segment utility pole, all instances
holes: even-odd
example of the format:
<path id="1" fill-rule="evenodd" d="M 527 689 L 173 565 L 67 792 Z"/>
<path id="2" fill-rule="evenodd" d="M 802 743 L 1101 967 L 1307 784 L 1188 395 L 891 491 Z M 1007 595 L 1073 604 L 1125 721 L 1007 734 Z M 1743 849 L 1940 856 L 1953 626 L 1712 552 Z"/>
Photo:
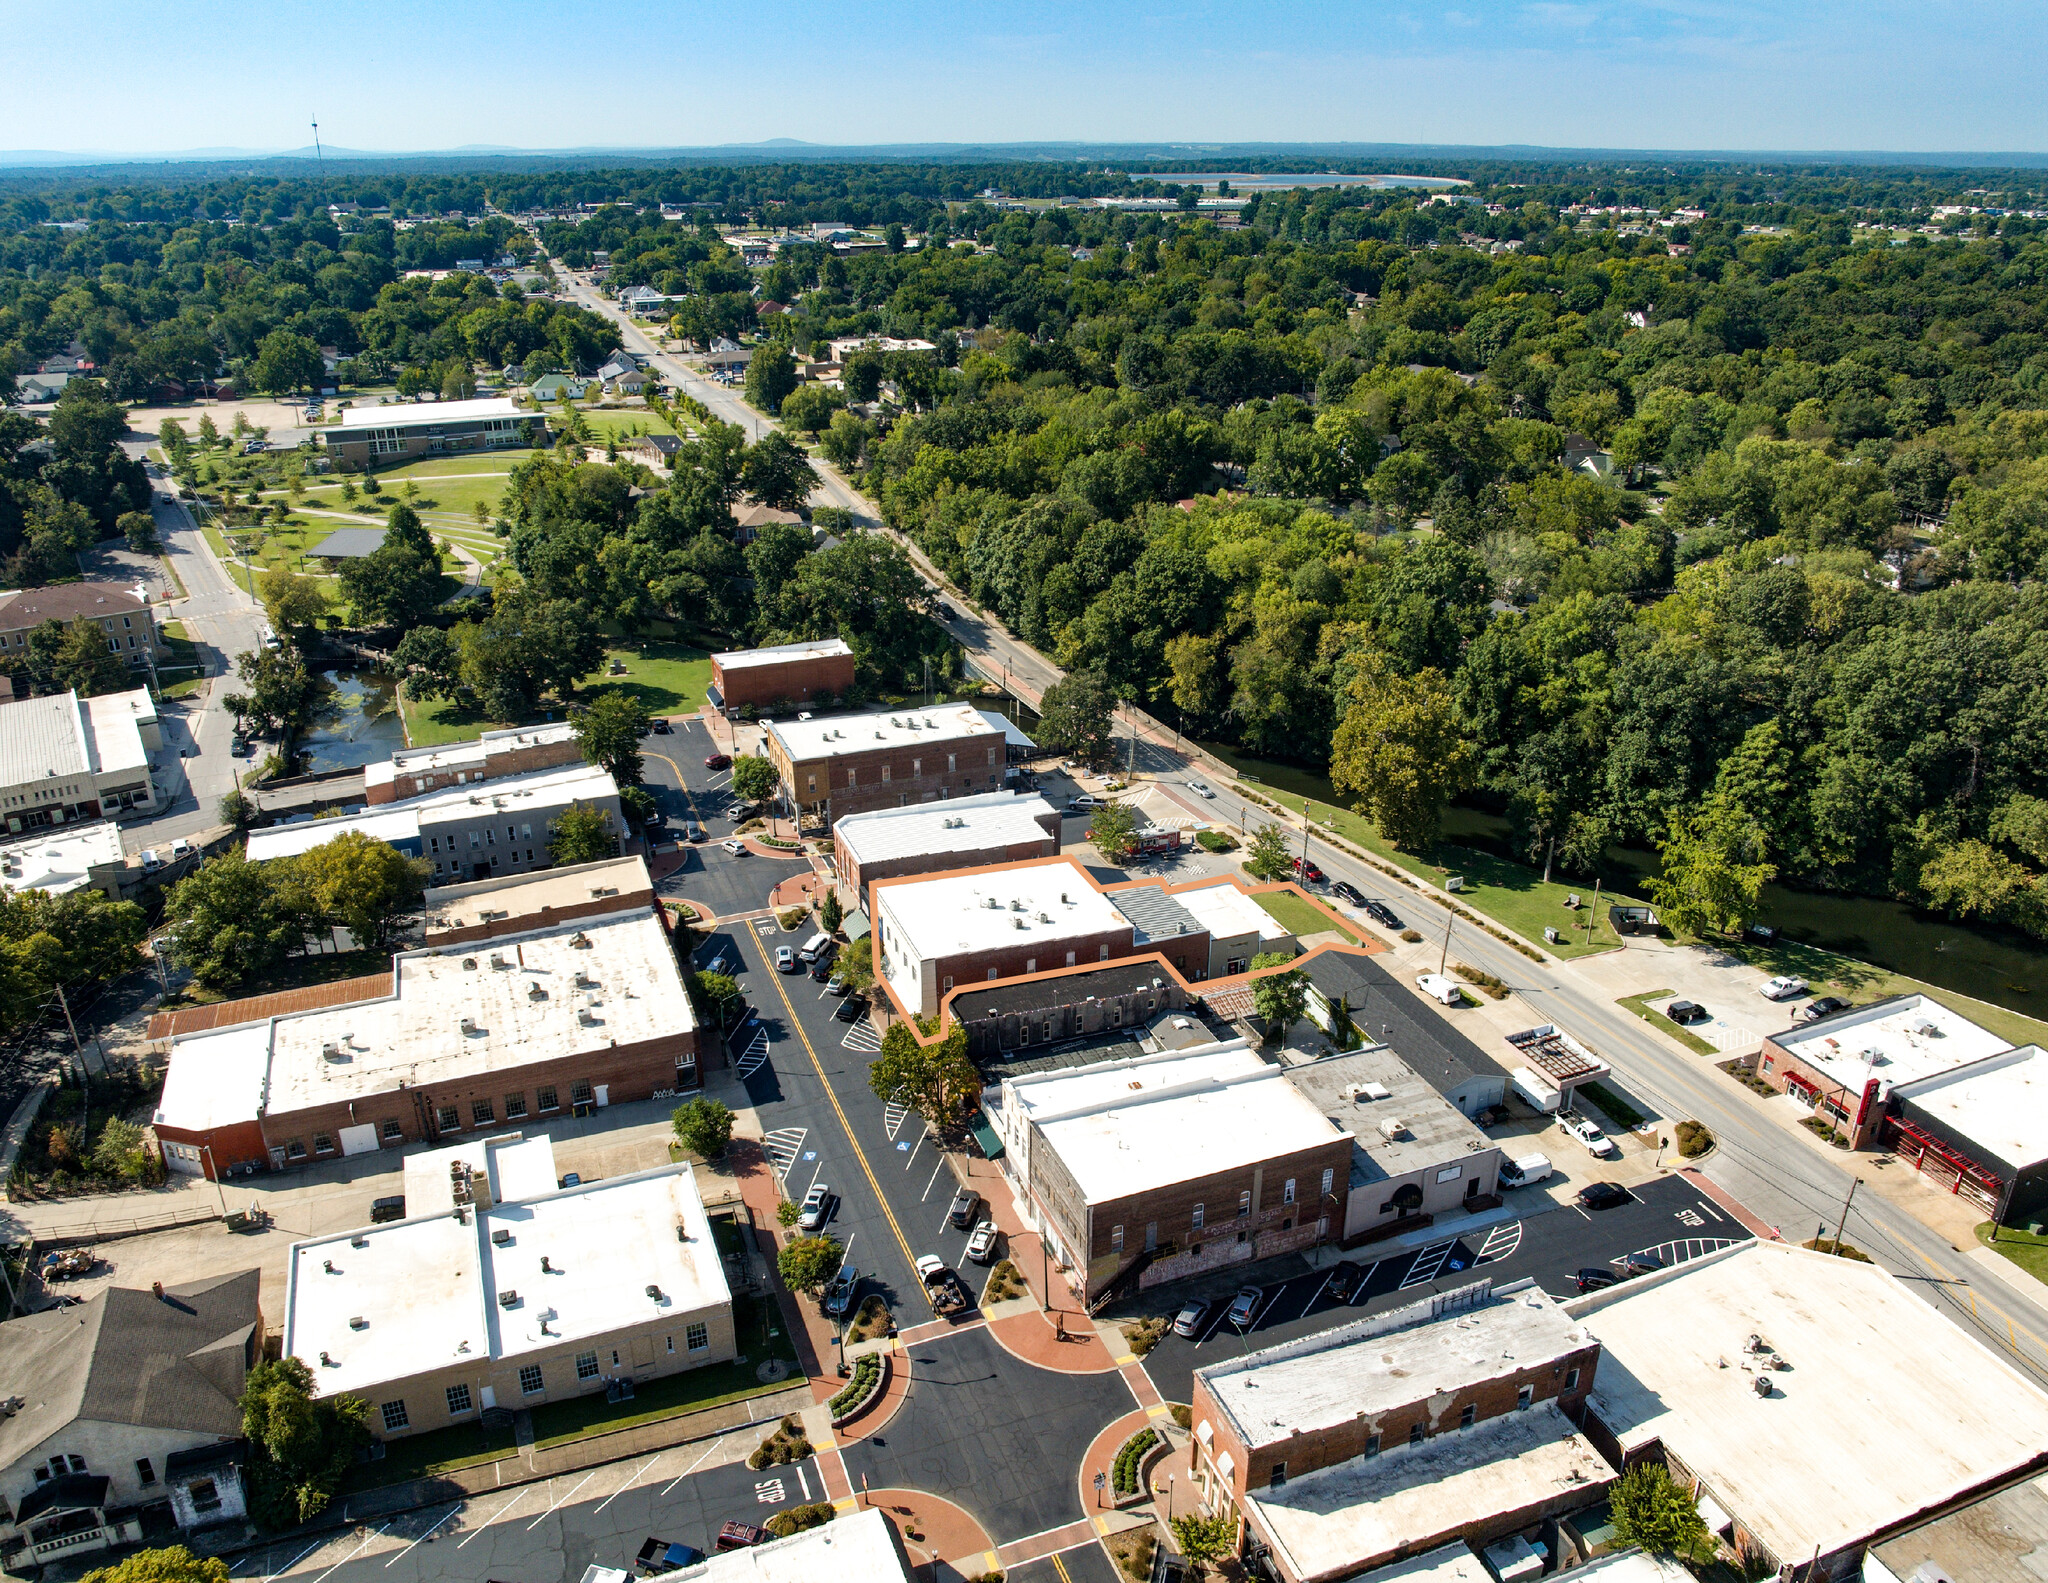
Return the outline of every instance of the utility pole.
<path id="1" fill-rule="evenodd" d="M 1847 1217 L 1857 1189 L 1862 1183 L 1860 1178 L 1853 1178 L 1839 1218 L 1834 1243 L 1834 1251 L 1839 1256 Z"/>
<path id="2" fill-rule="evenodd" d="M 1439 977 L 1445 973 L 1448 955 L 1448 949 L 1455 923 L 1455 915 L 1447 915 L 1447 924 L 1442 953 L 1440 957 Z"/>
<path id="3" fill-rule="evenodd" d="M 1600 900 L 1601 883 L 1597 876 L 1594 900 L 1587 924 L 1587 946 L 1591 946 L 1597 928 L 1598 912 Z"/>

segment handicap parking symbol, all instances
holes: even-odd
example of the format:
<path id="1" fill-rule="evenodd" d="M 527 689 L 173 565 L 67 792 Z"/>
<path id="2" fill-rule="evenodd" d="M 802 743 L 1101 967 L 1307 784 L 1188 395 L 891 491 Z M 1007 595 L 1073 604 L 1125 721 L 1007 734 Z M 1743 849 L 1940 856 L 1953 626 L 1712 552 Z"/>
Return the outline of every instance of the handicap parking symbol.
<path id="1" fill-rule="evenodd" d="M 895 1146 L 899 1152 L 909 1152 L 911 1145 L 909 1141 L 898 1141 Z"/>
<path id="2" fill-rule="evenodd" d="M 815 1161 L 818 1157 L 817 1151 L 804 1151 L 801 1157 L 804 1162 L 808 1162 Z"/>

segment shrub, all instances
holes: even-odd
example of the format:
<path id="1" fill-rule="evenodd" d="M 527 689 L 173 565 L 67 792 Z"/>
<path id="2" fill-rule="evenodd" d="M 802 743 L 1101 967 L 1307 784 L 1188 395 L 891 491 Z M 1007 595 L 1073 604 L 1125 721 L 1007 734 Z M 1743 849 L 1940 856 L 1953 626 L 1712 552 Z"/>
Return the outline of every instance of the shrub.
<path id="1" fill-rule="evenodd" d="M 1505 999 L 1510 992 L 1509 987 L 1498 977 L 1470 966 L 1462 962 L 1455 962 L 1451 964 L 1452 972 L 1467 982 L 1479 987 L 1495 1000 Z"/>
<path id="2" fill-rule="evenodd" d="M 882 1361 L 879 1354 L 867 1353 L 855 1360 L 848 1384 L 827 1403 L 830 1416 L 836 1417 L 849 1410 L 863 1399 L 881 1374 Z"/>
<path id="3" fill-rule="evenodd" d="M 798 1416 L 792 1415 L 783 1418 L 774 1433 L 750 1454 L 747 1461 L 749 1467 L 758 1470 L 771 1466 L 803 1460 L 812 1454 L 813 1447 L 804 1434 Z"/>
<path id="4" fill-rule="evenodd" d="M 1691 1495 L 1673 1481 L 1663 1464 L 1641 1463 L 1624 1474 L 1611 1489 L 1610 1508 L 1616 1537 L 1656 1554 L 1692 1557 L 1711 1550 L 1712 1542 Z"/>
<path id="5" fill-rule="evenodd" d="M 808 909 L 801 906 L 785 910 L 778 915 L 778 922 L 785 931 L 795 930 L 805 922 L 808 916 Z"/>
<path id="6" fill-rule="evenodd" d="M 1411 928 L 1401 930 L 1400 938 L 1407 943 L 1419 943 L 1424 937 L 1420 932 Z"/>
<path id="7" fill-rule="evenodd" d="M 1677 1147 L 1682 1157 L 1689 1158 L 1697 1157 L 1713 1147 L 1714 1141 L 1711 1131 L 1695 1121 L 1680 1121 L 1675 1128 Z"/>
<path id="8" fill-rule="evenodd" d="M 1138 1493 L 1138 1466 L 1157 1441 L 1157 1432 L 1149 1426 L 1135 1433 L 1120 1449 L 1113 1463 L 1112 1486 L 1118 1497 Z"/>
<path id="9" fill-rule="evenodd" d="M 763 1527 L 779 1538 L 823 1525 L 833 1519 L 836 1510 L 830 1504 L 818 1503 L 790 1508 L 769 1517 Z"/>
<path id="10" fill-rule="evenodd" d="M 1195 836 L 1197 842 L 1204 850 L 1214 853 L 1226 853 L 1237 849 L 1238 843 L 1234 838 L 1220 831 L 1198 831 Z"/>
<path id="11" fill-rule="evenodd" d="M 1134 1356 L 1143 1357 L 1153 1350 L 1164 1335 L 1167 1321 L 1160 1317 L 1152 1317 L 1124 1324 L 1121 1328 Z"/>

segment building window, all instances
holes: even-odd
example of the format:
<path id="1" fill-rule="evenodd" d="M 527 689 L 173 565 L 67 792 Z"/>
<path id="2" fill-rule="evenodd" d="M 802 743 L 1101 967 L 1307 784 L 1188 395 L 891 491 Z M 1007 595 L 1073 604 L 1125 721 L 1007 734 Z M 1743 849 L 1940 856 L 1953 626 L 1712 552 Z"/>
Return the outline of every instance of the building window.
<path id="1" fill-rule="evenodd" d="M 528 1113 L 524 1092 L 507 1095 L 505 1099 L 505 1111 L 508 1121 L 522 1118 Z"/>
<path id="2" fill-rule="evenodd" d="M 665 1347 L 667 1354 L 673 1355 L 675 1351 L 673 1335 L 665 1336 Z"/>
<path id="3" fill-rule="evenodd" d="M 323 1134 L 315 1133 L 313 1139 L 314 1154 L 322 1155 L 334 1152 L 334 1145 L 330 1136 Z"/>
<path id="4" fill-rule="evenodd" d="M 921 757 L 913 758 L 912 770 L 913 769 L 913 778 L 921 778 L 922 774 L 922 764 Z"/>
<path id="5" fill-rule="evenodd" d="M 1238 1217 L 1245 1217 L 1250 1215 L 1252 1206 L 1252 1195 L 1249 1189 L 1240 1192 L 1238 1208 Z"/>
<path id="6" fill-rule="evenodd" d="M 530 1365 L 521 1367 L 519 1374 L 519 1382 L 523 1394 L 528 1395 L 541 1394 L 544 1388 L 543 1371 L 539 1365 Z"/>
<path id="7" fill-rule="evenodd" d="M 440 1129 L 446 1131 L 460 1130 L 459 1110 L 453 1105 L 438 1107 L 438 1124 Z"/>
<path id="8" fill-rule="evenodd" d="M 694 1352 L 708 1349 L 708 1326 L 703 1323 L 693 1323 L 686 1326 L 686 1347 L 688 1351 Z"/>
<path id="9" fill-rule="evenodd" d="M 949 991 L 954 987 L 954 979 L 950 976 L 946 976 L 942 978 L 942 992 Z"/>
<path id="10" fill-rule="evenodd" d="M 1460 1416 L 1460 1428 L 1471 1428 L 1476 1421 L 1476 1404 L 1467 1404 L 1462 1408 Z"/>
<path id="11" fill-rule="evenodd" d="M 949 753 L 947 757 L 947 768 L 949 772 L 953 772 L 957 770 L 957 755 Z"/>
<path id="12" fill-rule="evenodd" d="M 410 1425 L 406 1404 L 401 1400 L 382 1403 L 380 1411 L 385 1432 L 393 1432 L 405 1429 Z"/>
<path id="13" fill-rule="evenodd" d="M 1283 1192 L 1283 1204 L 1292 1205 L 1296 1200 L 1296 1179 L 1290 1177 L 1284 1181 Z"/>
<path id="14" fill-rule="evenodd" d="M 1533 1404 L 1533 1386 L 1525 1384 L 1518 1389 L 1517 1396 L 1517 1409 L 1527 1409 Z"/>
<path id="15" fill-rule="evenodd" d="M 150 1459 L 146 1458 L 136 1459 L 135 1465 L 136 1471 L 140 1484 L 145 1487 L 154 1485 L 156 1481 L 156 1475 Z"/>
<path id="16" fill-rule="evenodd" d="M 302 1140 L 292 1139 L 287 1144 L 286 1151 L 288 1160 L 298 1161 L 307 1158 L 307 1150 Z"/>
<path id="17" fill-rule="evenodd" d="M 571 1098 L 572 1105 L 586 1105 L 594 1102 L 594 1092 L 592 1086 L 588 1081 L 577 1081 L 572 1083 Z"/>
<path id="18" fill-rule="evenodd" d="M 1424 1438 L 1424 1425 L 1419 1421 L 1412 1425 L 1409 1434 L 1409 1442 L 1411 1446 L 1421 1444 Z"/>
<path id="19" fill-rule="evenodd" d="M 477 849 L 481 843 L 479 833 L 474 830 L 468 832 L 469 838 L 469 845 L 472 850 Z"/>
<path id="20" fill-rule="evenodd" d="M 1075 951 L 1068 951 L 1066 954 L 1066 960 L 1065 964 L 1069 969 L 1077 965 L 1077 959 Z"/>
<path id="21" fill-rule="evenodd" d="M 1269 1487 L 1276 1489 L 1283 1487 L 1286 1482 L 1286 1464 L 1284 1461 L 1273 1464 L 1269 1481 Z"/>
<path id="22" fill-rule="evenodd" d="M 1334 1174 L 1333 1169 L 1325 1168 L 1321 1175 L 1321 1184 L 1320 1190 L 1323 1196 L 1330 1196 L 1333 1190 Z"/>
<path id="23" fill-rule="evenodd" d="M 883 784 L 887 784 L 891 782 L 892 777 L 891 766 L 884 764 L 881 768 L 881 780 Z"/>
<path id="24" fill-rule="evenodd" d="M 1569 1392 L 1577 1389 L 1580 1378 L 1580 1368 L 1574 1367 L 1567 1372 L 1565 1380 L 1565 1390 Z"/>
<path id="25" fill-rule="evenodd" d="M 1123 1250 L 1124 1236 L 1123 1227 L 1119 1224 L 1111 1227 L 1110 1241 L 1111 1251 L 1119 1253 Z"/>
<path id="26" fill-rule="evenodd" d="M 814 793 L 816 790 L 816 778 L 814 774 L 806 776 L 807 784 L 807 791 Z"/>
<path id="27" fill-rule="evenodd" d="M 398 1142 L 403 1140 L 403 1130 L 402 1125 L 398 1120 L 387 1119 L 381 1123 L 382 1137 L 385 1142 Z"/>
<path id="28" fill-rule="evenodd" d="M 446 1389 L 446 1398 L 450 1415 L 458 1415 L 469 1412 L 472 1406 L 470 1387 L 466 1384 L 457 1384 Z"/>
<path id="29" fill-rule="evenodd" d="M 487 1099 L 473 1101 L 472 1108 L 473 1124 L 480 1127 L 495 1124 L 495 1113 L 493 1103 Z"/>
<path id="30" fill-rule="evenodd" d="M 595 1351 L 588 1351 L 577 1354 L 575 1361 L 576 1374 L 579 1381 L 596 1378 L 599 1373 L 598 1357 Z"/>
<path id="31" fill-rule="evenodd" d="M 556 1090 L 552 1087 L 541 1087 L 536 1094 L 536 1110 L 543 1113 L 555 1110 L 558 1106 Z"/>
<path id="32" fill-rule="evenodd" d="M 521 839 L 530 839 L 532 836 L 532 827 L 531 823 L 522 823 L 520 827 L 521 833 Z"/>
<path id="33" fill-rule="evenodd" d="M 1109 960 L 1110 949 L 1107 943 L 1100 945 L 1098 960 Z"/>
<path id="34" fill-rule="evenodd" d="M 1198 1230 L 1203 1228 L 1205 1220 L 1205 1204 L 1197 1203 L 1192 1206 L 1191 1225 L 1193 1229 Z"/>
<path id="35" fill-rule="evenodd" d="M 987 978 L 990 982 L 996 980 L 998 976 L 998 969 L 994 968 L 990 968 L 987 973 Z"/>
<path id="36" fill-rule="evenodd" d="M 186 1492 L 196 1512 L 203 1513 L 218 1510 L 222 1504 L 216 1483 L 213 1479 L 199 1479 L 186 1486 Z M 388 1405 L 397 1405 L 403 1414 L 403 1403 Z"/>
<path id="37" fill-rule="evenodd" d="M 1025 969 L 1026 973 L 1037 973 L 1037 962 L 1036 958 L 1031 958 L 1027 960 Z"/>
<path id="38" fill-rule="evenodd" d="M 1366 1458 L 1376 1457 L 1380 1453 L 1381 1443 L 1381 1438 L 1379 1434 L 1375 1433 L 1368 1436 L 1362 1456 Z"/>

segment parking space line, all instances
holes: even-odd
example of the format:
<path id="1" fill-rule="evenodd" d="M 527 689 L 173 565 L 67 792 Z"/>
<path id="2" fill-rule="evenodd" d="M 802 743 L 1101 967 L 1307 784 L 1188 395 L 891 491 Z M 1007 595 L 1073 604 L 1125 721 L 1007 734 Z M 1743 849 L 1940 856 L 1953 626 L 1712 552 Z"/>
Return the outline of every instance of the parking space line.
<path id="1" fill-rule="evenodd" d="M 529 1486 L 518 1491 L 511 1499 L 506 1502 L 483 1523 L 458 1542 L 457 1549 L 464 1547 L 515 1506 L 531 1491 L 533 1487 Z"/>
<path id="2" fill-rule="evenodd" d="M 1419 1251 L 1400 1284 L 1402 1290 L 1434 1280 L 1441 1271 L 1457 1239 L 1453 1238 L 1441 1243 L 1431 1245 Z"/>
<path id="3" fill-rule="evenodd" d="M 434 1524 L 384 1564 L 387 1570 L 435 1532 L 461 1509 L 463 1502 L 458 1501 Z"/>
<path id="4" fill-rule="evenodd" d="M 301 1552 L 277 1572 L 270 1574 L 263 1583 L 274 1583 L 275 1579 L 284 1575 L 293 1569 L 297 1564 L 330 1541 L 323 1536 Z"/>
<path id="5" fill-rule="evenodd" d="M 531 1532 L 565 1501 L 570 1498 L 595 1476 L 595 1468 L 569 1491 L 567 1495 L 555 1501 L 529 1525 L 527 1531 Z"/>
<path id="6" fill-rule="evenodd" d="M 931 1189 L 935 1183 L 939 1172 L 944 1168 L 945 1160 L 942 1152 L 932 1174 L 928 1181 L 927 1186 L 920 1198 L 920 1203 L 928 1200 Z"/>
<path id="7" fill-rule="evenodd" d="M 616 1490 L 601 1503 L 594 1511 L 601 1512 L 620 1494 L 634 1485 L 642 1474 L 659 1460 L 661 1453 L 657 1453 L 638 1469 Z"/>
<path id="8" fill-rule="evenodd" d="M 322 1572 L 313 1582 L 320 1583 L 333 1572 L 350 1560 L 370 1543 L 389 1529 L 391 1523 L 387 1522 L 383 1527 L 368 1535 L 347 1555 Z"/>
<path id="9" fill-rule="evenodd" d="M 1334 1264 L 1303 1309 L 1300 1317 L 1304 1317 L 1314 1309 L 1316 1302 L 1320 1300 L 1335 1274 Z"/>
<path id="10" fill-rule="evenodd" d="M 659 1493 L 665 1495 L 677 1484 L 694 1472 L 713 1452 L 721 1446 L 726 1436 L 721 1435 L 713 1438 L 711 1442 L 692 1464 L 663 1487 Z"/>

